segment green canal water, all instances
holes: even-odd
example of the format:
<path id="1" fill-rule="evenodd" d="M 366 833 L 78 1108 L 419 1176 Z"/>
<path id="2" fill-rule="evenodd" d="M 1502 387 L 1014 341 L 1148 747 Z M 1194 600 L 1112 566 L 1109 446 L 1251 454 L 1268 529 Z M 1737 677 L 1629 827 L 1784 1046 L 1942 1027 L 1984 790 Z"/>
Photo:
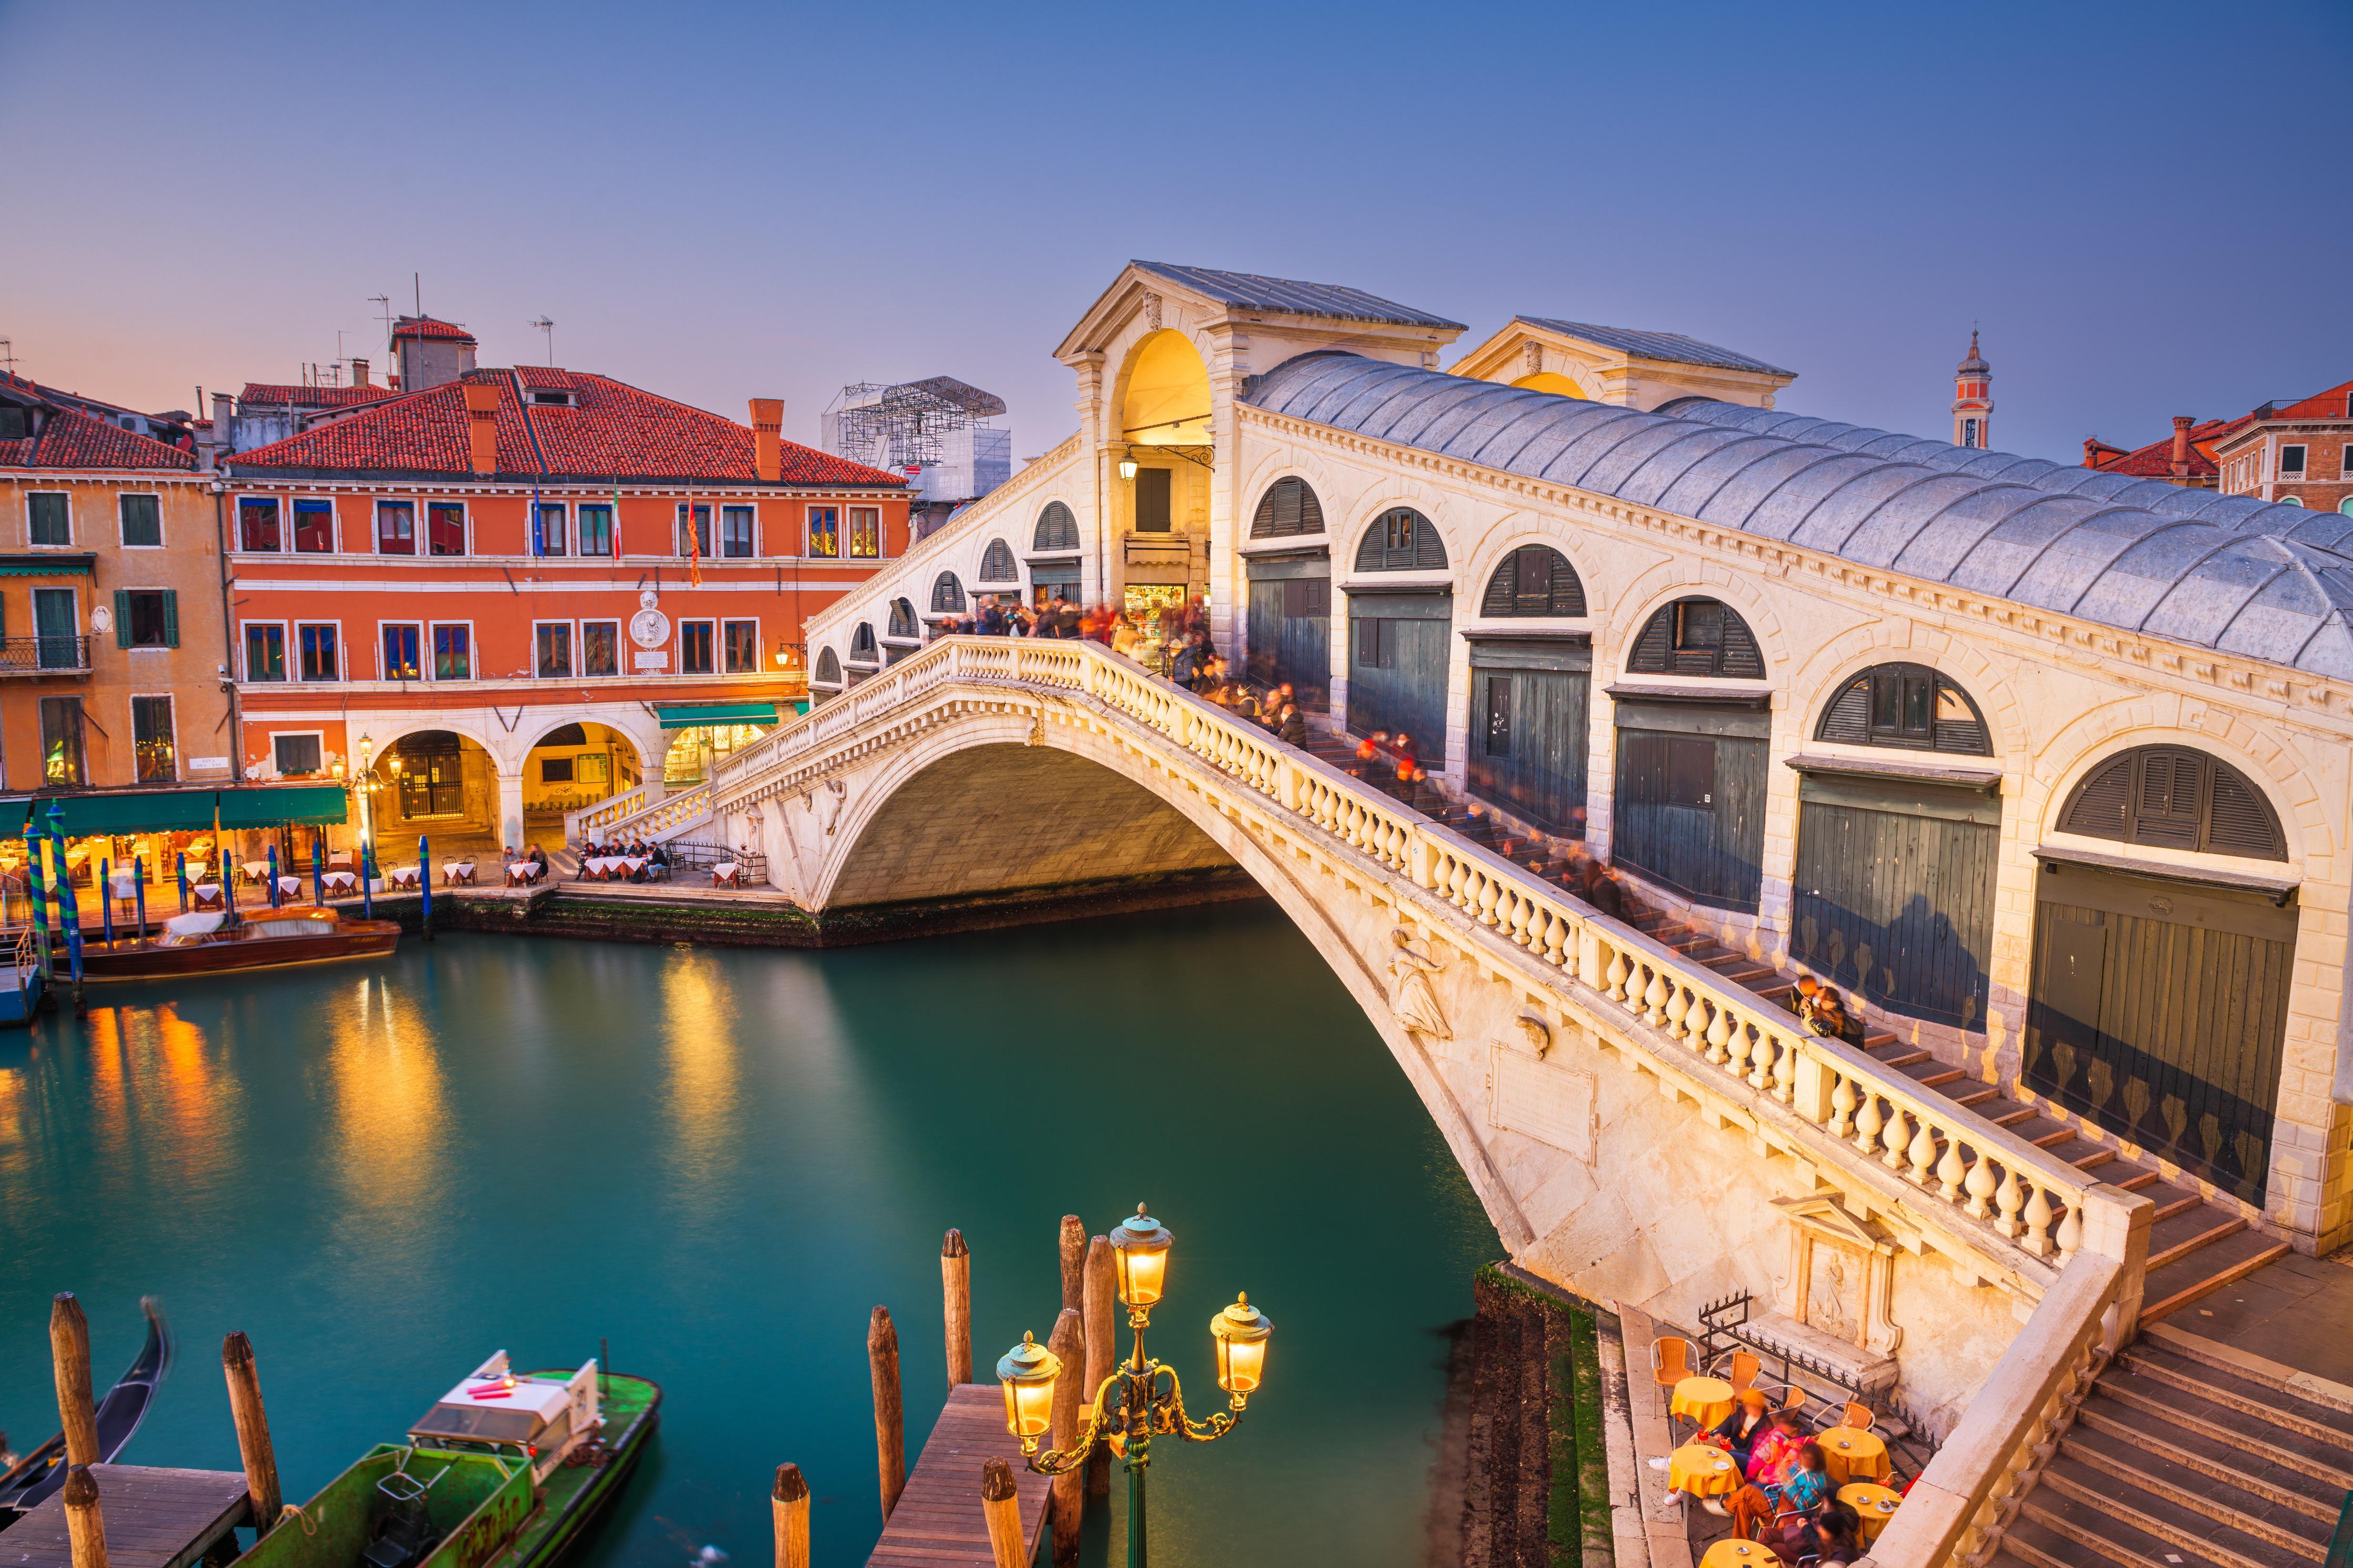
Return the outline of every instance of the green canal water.
<path id="1" fill-rule="evenodd" d="M 976 1369 L 1057 1314 L 1059 1216 L 1076 1212 L 1099 1234 L 1144 1199 L 1178 1238 L 1150 1346 L 1185 1375 L 1198 1412 L 1218 1406 L 1207 1321 L 1240 1288 L 1277 1322 L 1266 1391 L 1222 1443 L 1155 1447 L 1152 1521 L 1161 1564 L 1420 1563 L 1451 1323 L 1469 1314 L 1472 1269 L 1501 1249 L 1464 1179 L 1385 1047 L 1302 937 L 1267 907 L 1248 905 L 811 954 L 470 937 L 405 942 L 393 961 L 185 984 L 101 989 L 90 1016 L 0 1036 L 0 1423 L 21 1448 L 57 1429 L 46 1330 L 49 1295 L 72 1289 L 89 1309 L 101 1389 L 137 1351 L 142 1293 L 160 1298 L 179 1337 L 179 1360 L 126 1462 L 237 1468 L 217 1352 L 227 1330 L 252 1336 L 289 1498 L 305 1498 L 375 1441 L 396 1438 L 437 1394 L 501 1346 L 523 1365 L 575 1364 L 609 1339 L 614 1369 L 656 1378 L 667 1391 L 659 1439 L 586 1563 L 681 1564 L 712 1544 L 748 1568 L 771 1552 L 767 1484 L 778 1461 L 797 1461 L 812 1482 L 817 1561 L 860 1563 L 880 1531 L 865 1339 L 870 1309 L 888 1304 L 902 1337 L 911 1463 L 944 1394 L 938 1258 L 943 1231 L 960 1226 L 972 1247 Z M 1090 1519 L 1089 1560 L 1118 1562 L 1117 1511 Z"/>

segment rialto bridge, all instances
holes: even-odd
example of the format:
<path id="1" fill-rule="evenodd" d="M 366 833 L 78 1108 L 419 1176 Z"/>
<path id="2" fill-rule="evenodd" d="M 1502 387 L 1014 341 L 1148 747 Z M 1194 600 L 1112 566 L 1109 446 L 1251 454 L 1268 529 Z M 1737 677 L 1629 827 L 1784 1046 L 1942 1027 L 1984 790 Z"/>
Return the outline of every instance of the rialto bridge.
<path id="1" fill-rule="evenodd" d="M 2085 1367 L 2137 1322 L 2158 1178 L 2262 1239 L 2333 1249 L 2349 1223 L 2340 1084 L 2353 581 L 2345 520 L 1781 414 L 1769 406 L 1788 373 L 1690 341 L 1524 317 L 1443 373 L 1456 324 L 1351 290 L 1137 262 L 1087 312 L 1057 352 L 1077 374 L 1081 430 L 809 626 L 819 705 L 636 825 L 757 835 L 776 883 L 814 910 L 1050 886 L 1091 877 L 1239 864 L 1290 913 L 1361 1002 L 1448 1138 L 1515 1258 L 1579 1291 L 1691 1323 L 1701 1300 L 1746 1288 L 1817 1351 L 1883 1380 L 1949 1438 L 1925 1509 L 1906 1508 L 1875 1556 L 1927 1563 L 1979 1552 Z M 1821 973 L 1902 1039 L 1905 1063 L 1796 1033 L 1790 1015 L 1700 963 L 1094 645 L 934 637 L 984 595 L 1051 595 L 1145 609 L 1206 594 L 1220 651 L 1327 703 L 1332 725 L 1414 733 L 1433 776 L 1525 832 L 1584 841 L 1654 904 L 1782 973 Z M 2063 1131 L 2031 1142 L 1981 1111 L 2014 1102 Z"/>

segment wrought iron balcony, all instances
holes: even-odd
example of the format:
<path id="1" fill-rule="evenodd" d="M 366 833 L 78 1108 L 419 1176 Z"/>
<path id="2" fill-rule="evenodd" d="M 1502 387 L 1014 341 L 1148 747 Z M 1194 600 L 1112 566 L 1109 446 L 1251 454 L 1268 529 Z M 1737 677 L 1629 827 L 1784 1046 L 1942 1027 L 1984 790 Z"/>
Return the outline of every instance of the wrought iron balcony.
<path id="1" fill-rule="evenodd" d="M 50 676 L 85 673 L 90 670 L 90 637 L 82 635 L 0 637 L 0 676 Z"/>

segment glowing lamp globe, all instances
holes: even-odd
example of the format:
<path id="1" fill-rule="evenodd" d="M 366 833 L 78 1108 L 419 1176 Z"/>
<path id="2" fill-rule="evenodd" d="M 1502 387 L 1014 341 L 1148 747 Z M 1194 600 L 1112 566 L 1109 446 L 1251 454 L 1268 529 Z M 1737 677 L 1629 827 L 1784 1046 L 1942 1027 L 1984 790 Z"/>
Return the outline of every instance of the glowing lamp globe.
<path id="1" fill-rule="evenodd" d="M 1239 1402 L 1258 1390 L 1261 1383 L 1266 1351 L 1272 1326 L 1270 1320 L 1248 1302 L 1246 1294 L 1238 1294 L 1237 1300 L 1212 1318 L 1210 1329 L 1216 1345 L 1218 1384 Z"/>
<path id="2" fill-rule="evenodd" d="M 997 1368 L 1005 1396 L 1008 1432 L 1027 1443 L 1050 1432 L 1054 1389 L 1062 1369 L 1060 1360 L 1025 1331 L 1024 1341 L 1001 1358 Z"/>
<path id="3" fill-rule="evenodd" d="M 1132 457 L 1123 458 L 1119 464 L 1120 476 L 1124 480 L 1133 480 L 1136 476 L 1138 466 L 1136 461 Z"/>
<path id="4" fill-rule="evenodd" d="M 1114 1254 L 1119 1299 L 1134 1310 L 1146 1310 L 1161 1299 L 1164 1289 L 1167 1256 L 1173 1245 L 1173 1236 L 1147 1214 L 1141 1203 L 1135 1215 L 1113 1228 L 1110 1239 Z"/>

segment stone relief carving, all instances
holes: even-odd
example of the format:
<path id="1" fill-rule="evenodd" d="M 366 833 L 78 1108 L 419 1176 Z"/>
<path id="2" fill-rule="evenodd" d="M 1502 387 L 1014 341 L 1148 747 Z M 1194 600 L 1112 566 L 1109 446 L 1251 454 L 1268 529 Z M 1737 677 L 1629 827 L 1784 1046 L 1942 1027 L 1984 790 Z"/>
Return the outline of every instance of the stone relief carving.
<path id="1" fill-rule="evenodd" d="M 1393 1013 L 1399 1026 L 1410 1035 L 1419 1035 L 1437 1041 L 1451 1039 L 1451 1034 L 1429 976 L 1442 970 L 1443 962 L 1413 947 L 1411 931 L 1402 926 L 1392 930 L 1393 951 L 1388 966 L 1396 982 L 1392 1001 Z"/>
<path id="2" fill-rule="evenodd" d="M 1158 292 L 1146 290 L 1143 297 L 1143 313 L 1147 331 L 1157 331 L 1163 328 L 1163 298 Z"/>
<path id="3" fill-rule="evenodd" d="M 1783 1278 L 1781 1310 L 1797 1323 L 1844 1342 L 1873 1356 L 1893 1356 L 1903 1342 L 1905 1330 L 1892 1321 L 1892 1282 L 1896 1248 L 1883 1227 L 1852 1212 L 1833 1192 L 1826 1192 L 1771 1200 L 1790 1218 L 1788 1273 Z"/>
<path id="4" fill-rule="evenodd" d="M 1522 1012 L 1514 1020 L 1530 1047 L 1540 1060 L 1546 1057 L 1553 1043 L 1552 1026 L 1539 1016 L 1530 1012 Z"/>
<path id="5" fill-rule="evenodd" d="M 825 835 L 830 837 L 835 834 L 840 814 L 846 802 L 848 784 L 839 779 L 827 779 L 823 786 L 833 797 L 833 806 L 825 822 Z"/>
<path id="6" fill-rule="evenodd" d="M 1542 343 L 1530 340 L 1524 346 L 1525 373 L 1530 374 L 1540 374 L 1544 368 L 1544 349 Z"/>

